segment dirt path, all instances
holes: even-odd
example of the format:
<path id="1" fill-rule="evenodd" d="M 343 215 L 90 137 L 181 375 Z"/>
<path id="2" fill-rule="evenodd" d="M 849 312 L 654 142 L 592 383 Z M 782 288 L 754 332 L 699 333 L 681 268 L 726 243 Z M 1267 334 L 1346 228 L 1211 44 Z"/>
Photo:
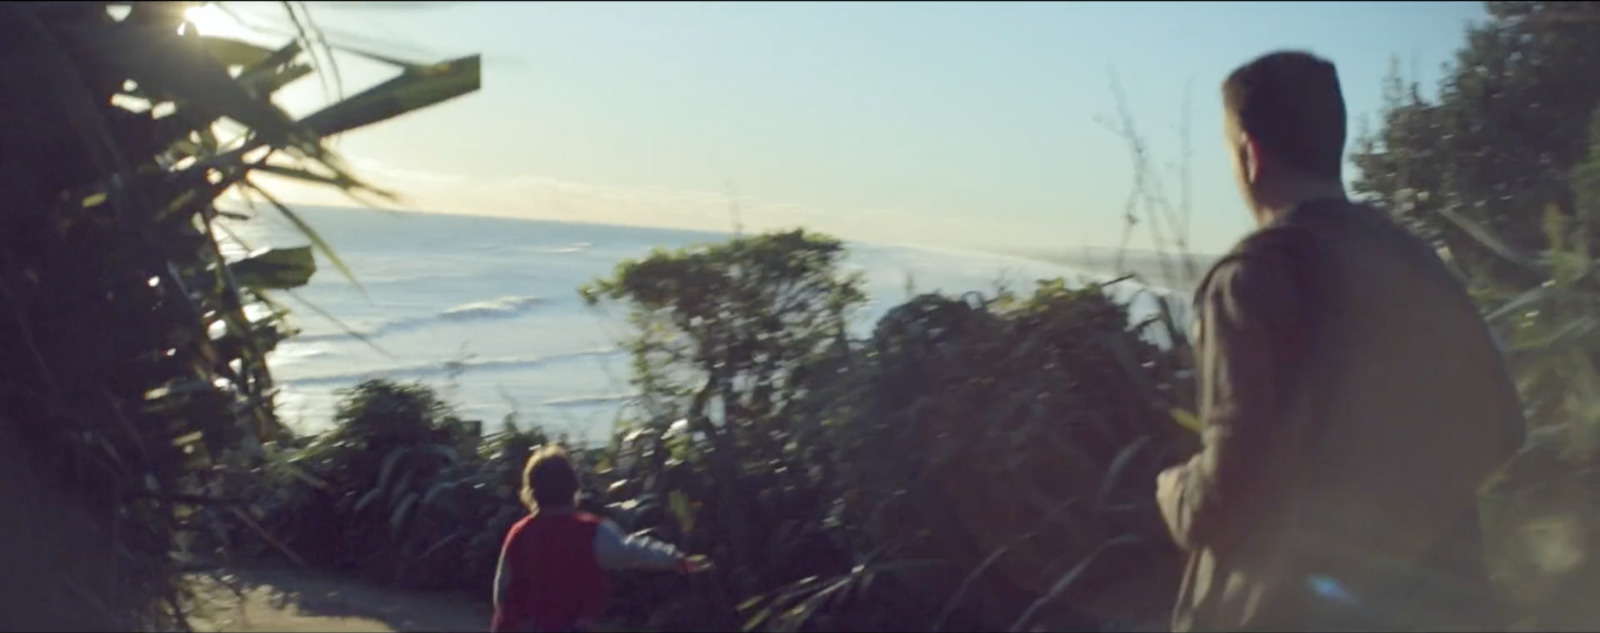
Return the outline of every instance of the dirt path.
<path id="1" fill-rule="evenodd" d="M 211 578 L 197 576 L 194 580 L 201 607 L 192 617 L 195 630 L 205 632 L 313 632 L 348 633 L 429 631 L 452 632 L 487 631 L 490 617 L 490 607 L 453 595 L 399 591 L 303 571 L 276 569 L 250 569 L 230 572 L 245 586 L 242 598 Z"/>

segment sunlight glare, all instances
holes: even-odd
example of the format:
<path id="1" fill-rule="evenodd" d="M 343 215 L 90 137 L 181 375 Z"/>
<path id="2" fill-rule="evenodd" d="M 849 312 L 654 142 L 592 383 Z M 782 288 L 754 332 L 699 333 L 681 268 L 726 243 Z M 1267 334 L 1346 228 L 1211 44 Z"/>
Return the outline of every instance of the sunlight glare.
<path id="1" fill-rule="evenodd" d="M 233 39 L 244 39 L 252 32 L 250 28 L 242 24 L 226 11 L 213 2 L 189 8 L 184 11 L 184 17 L 203 36 Z"/>

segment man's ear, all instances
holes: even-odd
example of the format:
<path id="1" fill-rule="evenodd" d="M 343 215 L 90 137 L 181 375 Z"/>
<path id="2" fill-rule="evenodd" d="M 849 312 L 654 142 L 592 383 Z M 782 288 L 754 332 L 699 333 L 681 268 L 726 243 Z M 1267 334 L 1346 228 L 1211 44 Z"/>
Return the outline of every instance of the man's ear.
<path id="1" fill-rule="evenodd" d="M 1236 146 L 1239 153 L 1239 160 L 1244 172 L 1244 176 L 1247 183 L 1253 185 L 1259 181 L 1261 169 L 1261 157 L 1258 144 L 1247 133 L 1241 132 Z"/>

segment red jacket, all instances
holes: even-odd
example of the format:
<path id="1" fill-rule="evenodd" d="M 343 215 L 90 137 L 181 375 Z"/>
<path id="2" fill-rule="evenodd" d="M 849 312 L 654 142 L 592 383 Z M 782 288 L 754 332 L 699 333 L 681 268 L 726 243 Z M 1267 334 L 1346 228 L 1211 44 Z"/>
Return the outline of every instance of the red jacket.
<path id="1" fill-rule="evenodd" d="M 503 547 L 504 566 L 511 571 L 505 590 L 506 597 L 495 611 L 491 629 L 496 632 L 518 630 L 545 631 L 573 631 L 583 621 L 593 621 L 601 615 L 607 589 L 606 576 L 596 557 L 593 546 L 601 521 L 592 514 L 580 513 L 559 515 L 532 515 L 521 520 L 508 531 Z"/>

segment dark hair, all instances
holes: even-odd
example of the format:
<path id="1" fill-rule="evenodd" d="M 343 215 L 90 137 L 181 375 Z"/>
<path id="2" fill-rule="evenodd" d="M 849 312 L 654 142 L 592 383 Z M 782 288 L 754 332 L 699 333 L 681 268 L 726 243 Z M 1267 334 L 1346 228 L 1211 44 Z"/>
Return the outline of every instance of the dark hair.
<path id="1" fill-rule="evenodd" d="M 1281 162 L 1312 175 L 1333 178 L 1341 178 L 1346 136 L 1346 109 L 1336 69 L 1331 62 L 1308 53 L 1295 51 L 1279 51 L 1262 56 L 1238 68 L 1229 75 L 1222 87 L 1225 111 L 1236 119 L 1241 129 L 1262 149 Z"/>
<path id="2" fill-rule="evenodd" d="M 528 510 L 536 510 L 540 507 L 557 507 L 573 504 L 580 487 L 578 475 L 568 455 L 560 446 L 546 445 L 533 452 L 529 457 L 524 468 L 521 498 Z"/>

